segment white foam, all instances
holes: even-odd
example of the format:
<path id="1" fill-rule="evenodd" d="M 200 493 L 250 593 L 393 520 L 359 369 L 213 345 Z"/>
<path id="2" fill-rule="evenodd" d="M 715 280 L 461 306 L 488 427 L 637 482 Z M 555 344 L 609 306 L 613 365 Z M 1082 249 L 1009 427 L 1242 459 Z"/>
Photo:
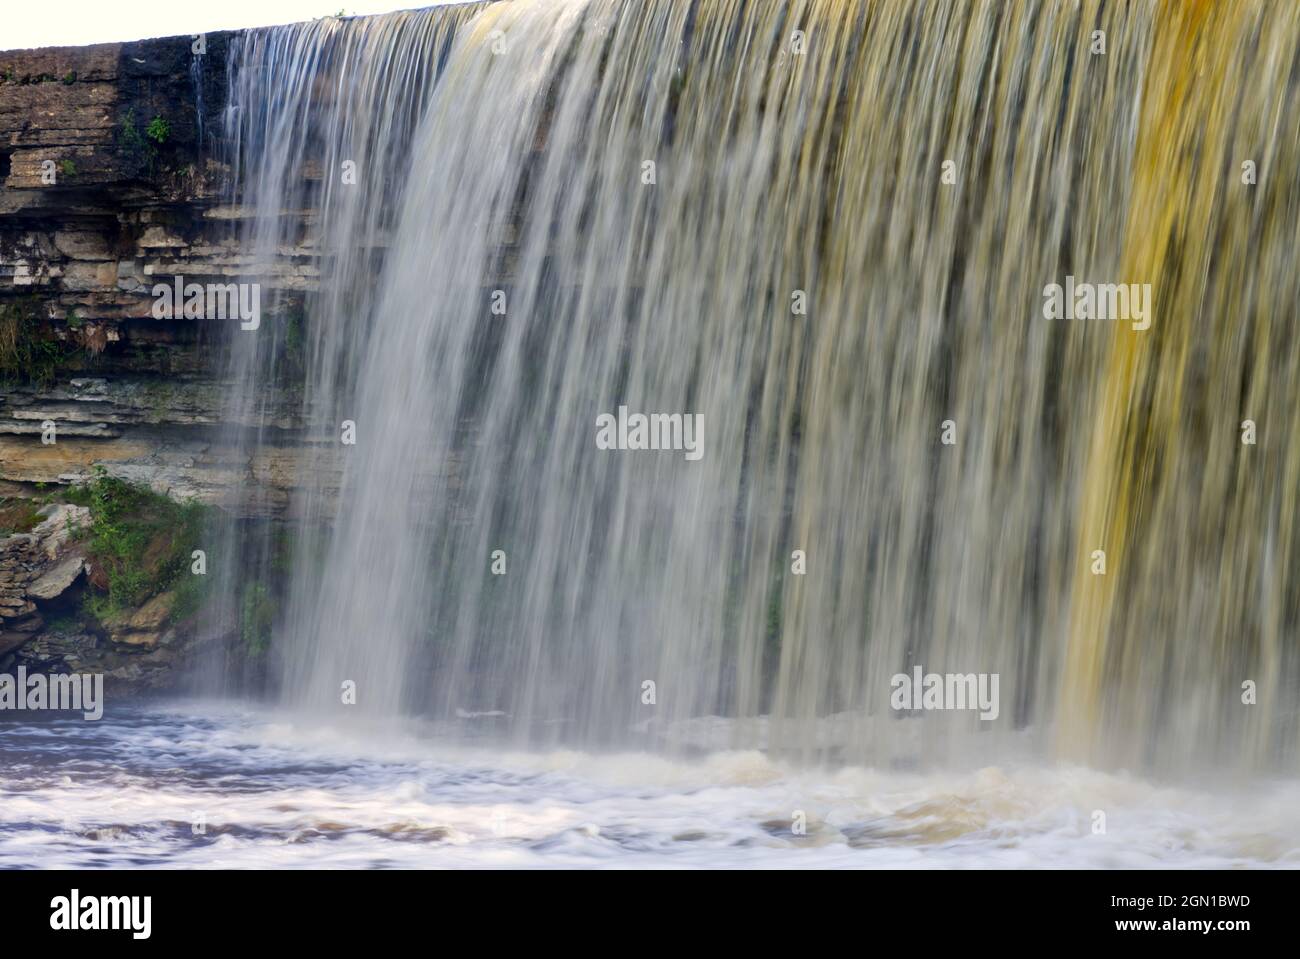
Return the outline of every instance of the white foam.
<path id="1" fill-rule="evenodd" d="M 8 725 L 0 746 L 7 770 L 0 779 L 0 866 L 328 867 L 363 866 L 444 867 L 1222 867 L 1300 865 L 1300 783 L 1289 780 L 1214 787 L 1174 786 L 1071 766 L 1011 765 L 966 772 L 905 772 L 851 767 L 834 770 L 795 769 L 757 752 L 718 752 L 690 761 L 643 754 L 493 752 L 430 741 L 421 727 L 343 730 L 230 707 L 189 704 L 133 715 L 131 722 Z M 794 835 L 788 826 L 798 810 L 807 818 L 807 835 Z M 1106 813 L 1106 833 L 1093 834 L 1093 810 Z M 202 814 L 207 832 L 195 836 L 191 824 Z"/>

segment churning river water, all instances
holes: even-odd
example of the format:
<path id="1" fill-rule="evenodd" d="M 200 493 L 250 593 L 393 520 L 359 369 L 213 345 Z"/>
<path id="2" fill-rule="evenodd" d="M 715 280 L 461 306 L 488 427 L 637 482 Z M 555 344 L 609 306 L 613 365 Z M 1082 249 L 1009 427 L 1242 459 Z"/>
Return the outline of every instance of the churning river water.
<path id="1" fill-rule="evenodd" d="M 98 722 L 46 717 L 0 723 L 0 868 L 171 867 L 185 868 L 296 867 L 786 867 L 791 868 L 964 867 L 1300 867 L 1300 783 L 1290 781 L 1169 785 L 1073 765 L 1011 764 L 953 772 L 787 766 L 757 751 L 716 751 L 674 760 L 647 753 L 519 752 L 451 744 L 436 727 L 417 724 L 340 728 L 289 714 L 208 702 L 179 702 L 122 709 Z M 1094 832 L 1095 812 L 1105 813 L 1105 832 Z"/>

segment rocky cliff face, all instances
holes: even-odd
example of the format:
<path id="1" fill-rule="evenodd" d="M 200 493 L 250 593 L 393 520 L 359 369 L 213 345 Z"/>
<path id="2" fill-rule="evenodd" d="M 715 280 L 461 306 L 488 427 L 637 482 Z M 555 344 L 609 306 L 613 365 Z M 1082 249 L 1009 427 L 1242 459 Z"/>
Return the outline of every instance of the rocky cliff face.
<path id="1" fill-rule="evenodd" d="M 94 507 L 66 501 L 93 476 L 122 479 L 170 497 L 222 506 L 239 520 L 279 519 L 305 446 L 297 411 L 299 390 L 292 365 L 245 408 L 258 416 L 231 413 L 226 359 L 237 325 L 227 321 L 153 318 L 156 282 L 260 282 L 265 303 L 277 303 L 266 323 L 302 324 L 302 295 L 316 284 L 317 258 L 310 249 L 287 249 L 275 263 L 256 265 L 240 254 L 236 236 L 244 214 L 231 192 L 221 133 L 226 97 L 227 34 L 209 34 L 197 48 L 190 37 L 88 47 L 0 52 L 0 669 L 98 670 L 136 690 L 167 686 L 175 663 L 193 653 L 198 632 L 177 605 L 178 567 L 153 571 L 110 611 L 90 612 L 86 594 L 109 589 L 109 571 L 97 566 L 87 530 L 95 524 Z M 257 453 L 237 441 L 241 430 L 258 430 Z M 165 543 L 188 564 L 188 544 Z M 252 499 L 235 495 L 252 485 L 266 492 Z M 157 544 L 152 531 L 140 542 Z"/>
<path id="2" fill-rule="evenodd" d="M 42 520 L 30 532 L 15 534 L 0 542 L 0 658 L 17 651 L 30 641 L 46 624 L 37 602 L 52 603 L 61 598 L 83 573 L 85 563 L 84 554 L 70 544 L 71 533 L 78 524 L 88 525 L 90 511 L 82 506 L 47 506 L 38 513 Z"/>
<path id="3" fill-rule="evenodd" d="M 30 495 L 42 484 L 67 484 L 83 479 L 97 462 L 110 473 L 176 496 L 244 509 L 232 492 L 251 479 L 269 491 L 257 507 L 272 512 L 283 508 L 301 445 L 292 372 L 277 378 L 276 392 L 247 406 L 266 410 L 256 422 L 231 422 L 223 373 L 233 325 L 225 321 L 153 319 L 153 285 L 182 275 L 188 283 L 232 282 L 234 276 L 262 283 L 264 304 L 281 291 L 280 313 L 268 322 L 301 323 L 301 294 L 314 286 L 319 267 L 310 249 L 286 250 L 278 262 L 256 266 L 241 256 L 235 238 L 243 213 L 230 196 L 222 132 L 229 34 L 210 34 L 195 53 L 195 38 L 183 37 L 122 44 L 0 53 L 0 422 L 0 495 Z M 233 429 L 267 427 L 257 454 L 241 457 L 230 443 Z"/>
<path id="4" fill-rule="evenodd" d="M 110 688 L 131 691 L 170 687 L 178 657 L 191 655 L 197 646 L 190 632 L 171 623 L 176 594 L 165 590 L 136 609 L 109 620 L 106 629 L 89 628 L 77 605 L 89 580 L 97 572 L 80 534 L 91 525 L 90 509 L 78 505 L 52 504 L 38 509 L 40 520 L 30 532 L 13 534 L 0 540 L 0 664 L 7 672 L 21 665 L 33 673 L 102 672 Z"/>

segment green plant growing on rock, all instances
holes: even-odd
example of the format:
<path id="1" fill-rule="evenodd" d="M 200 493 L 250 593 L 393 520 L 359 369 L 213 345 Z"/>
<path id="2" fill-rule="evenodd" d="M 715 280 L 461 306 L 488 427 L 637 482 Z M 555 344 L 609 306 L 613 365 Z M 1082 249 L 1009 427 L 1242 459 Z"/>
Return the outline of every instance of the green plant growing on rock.
<path id="1" fill-rule="evenodd" d="M 269 566 L 273 574 L 280 577 L 286 576 L 292 571 L 297 543 L 294 534 L 286 527 L 277 527 L 271 537 L 271 545 Z"/>
<path id="2" fill-rule="evenodd" d="M 53 380 L 57 371 L 76 351 L 75 347 L 60 342 L 39 320 L 38 305 L 35 301 L 17 301 L 0 305 L 0 384 L 7 386 L 22 385 L 44 386 Z"/>
<path id="3" fill-rule="evenodd" d="M 179 622 L 187 620 L 199 613 L 209 598 L 208 588 L 209 577 L 205 575 L 196 575 L 189 573 L 182 573 L 173 587 L 175 598 L 173 609 L 174 619 Z"/>
<path id="4" fill-rule="evenodd" d="M 66 613 L 47 619 L 46 626 L 48 631 L 62 635 L 70 635 L 79 632 L 83 625 L 81 617 L 73 613 Z"/>
<path id="5" fill-rule="evenodd" d="M 170 134 L 170 129 L 169 122 L 161 116 L 155 116 L 148 125 L 146 131 L 146 137 L 151 140 L 160 145 L 166 143 Z"/>
<path id="6" fill-rule="evenodd" d="M 161 117 L 156 117 L 149 123 L 145 135 L 140 134 L 133 107 L 120 118 L 117 148 L 127 162 L 147 170 L 149 177 L 153 176 L 158 156 L 158 145 L 165 141 L 170 133 L 169 124 Z"/>
<path id="7" fill-rule="evenodd" d="M 134 108 L 127 111 L 120 121 L 119 145 L 126 150 L 143 150 L 146 145 L 137 128 L 135 120 Z"/>
<path id="8" fill-rule="evenodd" d="M 208 508 L 193 502 L 180 503 L 149 489 L 109 475 L 102 466 L 97 466 L 93 477 L 85 486 L 70 491 L 65 499 L 91 507 L 91 522 L 88 532 L 87 553 L 93 564 L 102 569 L 107 588 L 87 595 L 86 610 L 100 620 L 126 608 L 136 606 L 173 585 L 189 568 L 191 553 L 201 541 Z"/>
<path id="9" fill-rule="evenodd" d="M 261 656 L 269 648 L 275 611 L 275 606 L 268 589 L 264 584 L 256 583 L 245 588 L 241 597 L 240 618 L 241 638 L 248 653 L 252 656 Z"/>
<path id="10" fill-rule="evenodd" d="M 300 363 L 305 349 L 305 308 L 303 303 L 299 302 L 293 310 L 289 313 L 285 336 L 286 348 L 293 357 Z"/>
<path id="11" fill-rule="evenodd" d="M 305 370 L 306 354 L 306 327 L 305 304 L 300 300 L 295 300 L 284 309 L 279 317 L 282 334 L 282 345 L 275 355 L 277 372 L 281 377 L 294 381 L 300 381 Z"/>
<path id="12" fill-rule="evenodd" d="M 76 167 L 74 161 L 68 158 L 66 158 L 60 161 L 59 168 L 61 173 L 65 176 L 70 177 L 76 175 Z"/>

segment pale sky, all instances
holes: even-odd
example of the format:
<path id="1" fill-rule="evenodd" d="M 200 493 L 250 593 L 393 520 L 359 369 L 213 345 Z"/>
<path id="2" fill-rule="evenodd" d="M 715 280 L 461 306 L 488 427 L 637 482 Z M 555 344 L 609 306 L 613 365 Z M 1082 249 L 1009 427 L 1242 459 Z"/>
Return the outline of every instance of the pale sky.
<path id="1" fill-rule="evenodd" d="M 365 14 L 439 5 L 450 0 L 4 0 L 0 5 L 0 50 L 38 47 L 80 45 L 199 33 L 294 22 L 332 15 L 344 10 L 347 14 Z"/>

